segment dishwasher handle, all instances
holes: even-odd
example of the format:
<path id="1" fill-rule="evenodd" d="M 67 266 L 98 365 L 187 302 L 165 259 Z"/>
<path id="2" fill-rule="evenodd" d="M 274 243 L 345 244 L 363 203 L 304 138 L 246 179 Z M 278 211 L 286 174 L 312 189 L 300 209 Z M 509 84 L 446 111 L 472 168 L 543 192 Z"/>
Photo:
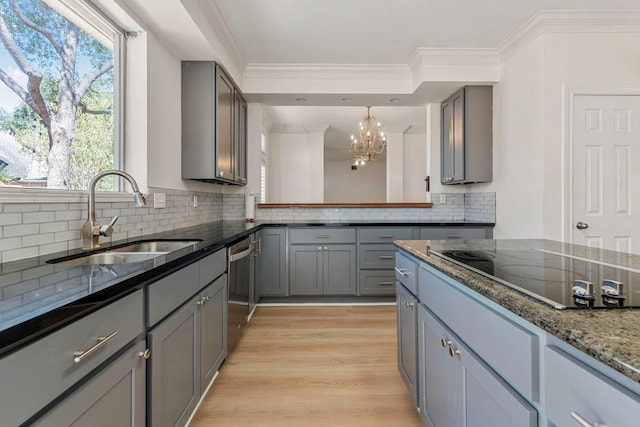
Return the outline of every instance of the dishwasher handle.
<path id="1" fill-rule="evenodd" d="M 240 252 L 234 253 L 230 253 L 229 256 L 229 263 L 234 262 L 244 258 L 250 255 L 253 249 L 253 245 L 251 243 L 248 248 Z"/>

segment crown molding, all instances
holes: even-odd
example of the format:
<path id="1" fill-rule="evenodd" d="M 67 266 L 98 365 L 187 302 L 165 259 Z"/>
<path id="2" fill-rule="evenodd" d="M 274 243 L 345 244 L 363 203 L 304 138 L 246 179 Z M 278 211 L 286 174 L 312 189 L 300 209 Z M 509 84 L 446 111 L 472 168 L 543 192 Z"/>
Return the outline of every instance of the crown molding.
<path id="1" fill-rule="evenodd" d="M 532 42 L 541 35 L 553 33 L 635 33 L 640 32 L 640 13 L 635 11 L 553 11 L 543 10 L 536 14 L 513 33 L 503 40 L 497 48 L 499 55 L 500 62 L 504 61 Z"/>
<path id="2" fill-rule="evenodd" d="M 237 70 L 242 74 L 242 72 L 247 66 L 247 62 L 240 47 L 224 19 L 223 15 L 215 1 L 199 2 L 203 7 L 203 12 L 206 18 L 218 39 L 234 64 Z"/>
<path id="3" fill-rule="evenodd" d="M 263 63 L 259 64 L 248 64 L 244 70 L 243 79 L 288 79 L 292 78 L 299 79 L 359 79 L 382 80 L 403 80 L 410 76 L 410 72 L 407 65 L 397 64 L 323 64 L 270 64 Z"/>

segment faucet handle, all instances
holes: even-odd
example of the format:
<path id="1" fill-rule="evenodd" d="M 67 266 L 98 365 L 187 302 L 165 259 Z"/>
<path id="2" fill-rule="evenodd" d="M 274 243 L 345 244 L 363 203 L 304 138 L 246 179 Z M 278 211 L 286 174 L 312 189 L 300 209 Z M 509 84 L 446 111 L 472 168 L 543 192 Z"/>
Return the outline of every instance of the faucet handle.
<path id="1" fill-rule="evenodd" d="M 100 231 L 100 235 L 108 237 L 112 235 L 113 231 L 113 226 L 116 222 L 118 220 L 119 216 L 118 217 L 117 215 L 112 218 L 111 222 L 107 225 L 101 225 L 99 231 Z"/>

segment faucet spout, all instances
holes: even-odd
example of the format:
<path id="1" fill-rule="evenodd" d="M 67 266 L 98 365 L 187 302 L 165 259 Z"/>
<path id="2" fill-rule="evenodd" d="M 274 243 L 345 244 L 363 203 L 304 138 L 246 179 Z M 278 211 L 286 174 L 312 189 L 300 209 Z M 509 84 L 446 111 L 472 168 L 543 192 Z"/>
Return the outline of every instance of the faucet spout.
<path id="1" fill-rule="evenodd" d="M 88 210 L 88 216 L 81 229 L 82 241 L 82 249 L 96 249 L 100 247 L 99 240 L 99 235 L 110 236 L 112 232 L 111 226 L 115 223 L 116 217 L 108 227 L 101 227 L 95 216 L 95 189 L 98 182 L 104 177 L 110 175 L 117 175 L 126 179 L 131 185 L 133 189 L 134 203 L 135 207 L 146 206 L 146 200 L 144 196 L 140 191 L 137 183 L 131 175 L 123 171 L 117 170 L 106 170 L 98 173 L 89 181 Z"/>

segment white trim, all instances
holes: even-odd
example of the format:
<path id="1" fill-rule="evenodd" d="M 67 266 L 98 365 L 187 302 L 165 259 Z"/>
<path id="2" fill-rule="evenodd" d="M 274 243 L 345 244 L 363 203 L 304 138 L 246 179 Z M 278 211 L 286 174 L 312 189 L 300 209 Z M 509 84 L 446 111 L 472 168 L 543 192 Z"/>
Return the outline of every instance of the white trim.
<path id="1" fill-rule="evenodd" d="M 66 190 L 29 188 L 0 188 L 0 204 L 9 203 L 88 203 L 88 195 L 86 192 Z M 132 197 L 131 193 L 125 192 L 107 192 L 97 191 L 96 196 L 96 202 L 132 202 Z"/>
<path id="2" fill-rule="evenodd" d="M 591 84 L 579 84 L 569 86 L 563 85 L 562 108 L 563 112 L 562 117 L 562 129 L 561 152 L 563 156 L 562 163 L 564 171 L 561 188 L 562 192 L 562 201 L 561 212 L 562 218 L 561 233 L 564 237 L 564 241 L 568 243 L 573 243 L 573 200 L 572 196 L 573 192 L 573 129 L 574 125 L 573 120 L 574 102 L 575 96 L 640 96 L 640 85 L 636 84 L 619 84 L 611 85 L 596 83 Z"/>

